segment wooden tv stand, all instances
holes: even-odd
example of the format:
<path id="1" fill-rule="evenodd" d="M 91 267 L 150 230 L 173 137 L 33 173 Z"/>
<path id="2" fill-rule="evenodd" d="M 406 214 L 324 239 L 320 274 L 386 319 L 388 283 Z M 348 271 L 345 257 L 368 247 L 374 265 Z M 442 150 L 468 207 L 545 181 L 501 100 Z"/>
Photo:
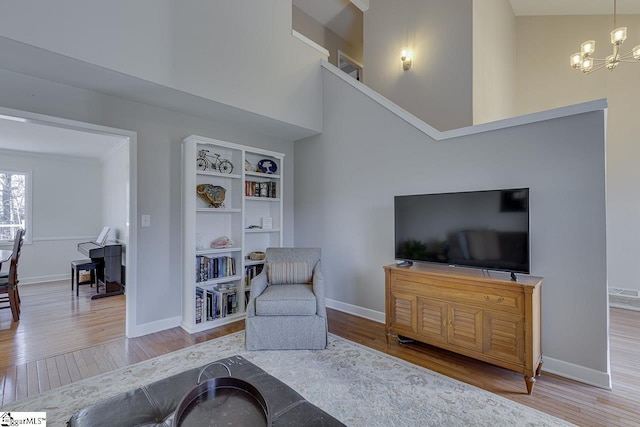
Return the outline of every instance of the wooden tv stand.
<path id="1" fill-rule="evenodd" d="M 415 265 L 410 267 L 385 266 L 386 300 L 386 328 L 388 344 L 392 335 L 400 335 L 512 370 L 524 374 L 528 395 L 532 392 L 536 375 L 540 374 L 542 362 L 541 341 L 541 277 L 519 276 L 517 281 L 512 281 L 507 273 L 490 273 L 480 270 L 433 265 Z"/>

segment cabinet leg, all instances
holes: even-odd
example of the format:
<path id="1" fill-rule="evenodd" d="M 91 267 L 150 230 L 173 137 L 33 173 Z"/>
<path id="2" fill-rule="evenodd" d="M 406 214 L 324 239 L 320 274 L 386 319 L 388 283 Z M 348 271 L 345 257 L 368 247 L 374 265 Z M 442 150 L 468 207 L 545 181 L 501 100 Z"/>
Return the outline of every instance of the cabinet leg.
<path id="1" fill-rule="evenodd" d="M 543 362 L 544 361 L 540 361 L 540 363 L 539 363 L 535 372 L 536 377 L 541 375 L 541 370 Z"/>
<path id="2" fill-rule="evenodd" d="M 527 392 L 530 396 L 532 392 L 534 385 L 536 381 L 535 377 L 530 377 L 526 375 L 524 377 L 527 389 Z"/>
<path id="3" fill-rule="evenodd" d="M 387 347 L 390 343 L 391 335 L 388 331 L 386 334 L 386 339 Z"/>

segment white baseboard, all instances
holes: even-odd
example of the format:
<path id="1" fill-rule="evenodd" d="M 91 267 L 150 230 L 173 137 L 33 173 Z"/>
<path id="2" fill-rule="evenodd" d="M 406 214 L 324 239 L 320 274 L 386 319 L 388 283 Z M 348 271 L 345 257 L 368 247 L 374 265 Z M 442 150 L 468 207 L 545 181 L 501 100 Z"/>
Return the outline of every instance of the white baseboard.
<path id="1" fill-rule="evenodd" d="M 127 338 L 133 338 L 173 328 L 179 326 L 182 319 L 181 316 L 176 316 L 174 317 L 139 325 L 135 325 L 132 330 L 127 330 Z"/>
<path id="2" fill-rule="evenodd" d="M 564 361 L 548 357 L 543 355 L 543 360 L 542 371 L 578 381 L 590 385 L 609 390 L 612 390 L 612 382 L 610 373 L 599 371 L 589 368 Z"/>
<path id="3" fill-rule="evenodd" d="M 325 299 L 326 307 L 371 320 L 380 323 L 386 323 L 385 313 L 342 302 L 335 300 L 329 299 Z"/>
<path id="4" fill-rule="evenodd" d="M 71 278 L 70 274 L 56 274 L 58 275 L 53 275 L 30 277 L 25 278 L 21 277 L 19 279 L 19 285 L 24 286 L 22 285 L 27 285 L 39 283 L 59 281 L 68 280 Z"/>
<path id="5" fill-rule="evenodd" d="M 610 390 L 612 389 L 611 374 L 595 370 L 568 362 L 544 356 L 543 358 L 544 362 L 542 368 L 543 371 L 598 387 Z M 381 323 L 385 323 L 385 313 L 326 298 L 325 302 L 327 307 L 360 317 Z"/>

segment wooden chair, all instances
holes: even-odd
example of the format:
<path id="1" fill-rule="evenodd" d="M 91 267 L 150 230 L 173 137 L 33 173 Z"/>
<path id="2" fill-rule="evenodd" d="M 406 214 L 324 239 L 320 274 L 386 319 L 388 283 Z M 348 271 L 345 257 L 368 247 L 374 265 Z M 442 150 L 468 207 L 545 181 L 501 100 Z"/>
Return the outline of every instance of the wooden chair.
<path id="1" fill-rule="evenodd" d="M 10 262 L 10 268 L 8 274 L 4 277 L 0 277 L 0 305 L 0 309 L 10 308 L 11 310 L 14 321 L 18 321 L 20 317 L 20 299 L 18 289 L 18 276 L 17 269 L 25 232 L 22 228 L 16 231 L 12 255 Z"/>

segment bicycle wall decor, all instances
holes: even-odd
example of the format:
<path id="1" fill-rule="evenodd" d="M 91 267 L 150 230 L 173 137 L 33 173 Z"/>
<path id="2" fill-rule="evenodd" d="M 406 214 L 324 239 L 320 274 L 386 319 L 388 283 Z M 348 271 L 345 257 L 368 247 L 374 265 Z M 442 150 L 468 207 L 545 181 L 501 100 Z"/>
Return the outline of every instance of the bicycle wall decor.
<path id="1" fill-rule="evenodd" d="M 209 150 L 201 149 L 198 153 L 196 164 L 197 169 L 205 171 L 209 170 L 230 174 L 232 173 L 234 167 L 232 163 L 228 160 L 222 159 L 220 154 L 214 153 L 209 155 Z"/>

